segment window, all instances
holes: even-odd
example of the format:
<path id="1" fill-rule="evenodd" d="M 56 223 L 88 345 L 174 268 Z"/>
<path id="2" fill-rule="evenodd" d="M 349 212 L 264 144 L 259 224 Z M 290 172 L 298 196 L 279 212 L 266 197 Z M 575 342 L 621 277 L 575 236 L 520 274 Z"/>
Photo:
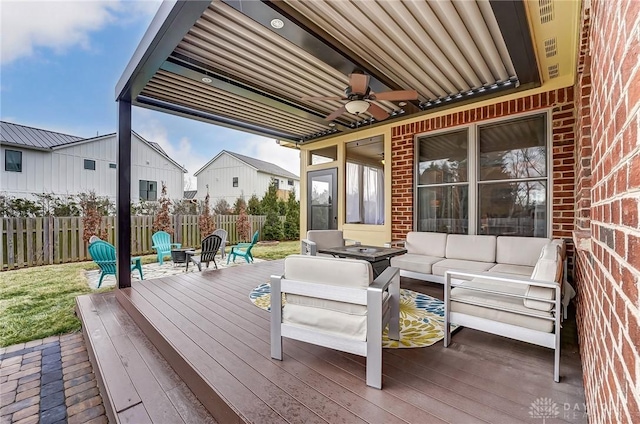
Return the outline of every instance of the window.
<path id="1" fill-rule="evenodd" d="M 464 130 L 424 137 L 419 139 L 417 204 L 418 215 L 417 223 L 418 231 L 426 231 L 467 234 L 468 230 L 468 207 L 469 189 L 468 166 L 468 128 Z"/>
<path id="2" fill-rule="evenodd" d="M 479 148 L 478 153 L 478 215 L 480 219 L 478 226 L 478 234 L 510 235 L 546 237 L 547 217 L 547 160 L 545 115 L 539 115 L 516 120 L 481 126 L 478 129 Z"/>
<path id="3" fill-rule="evenodd" d="M 346 223 L 378 225 L 383 225 L 385 220 L 384 211 L 384 144 L 381 136 L 370 139 L 357 141 L 346 144 Z"/>
<path id="4" fill-rule="evenodd" d="M 279 189 L 280 185 L 280 180 L 277 178 L 272 178 L 273 184 L 274 184 L 276 189 Z"/>
<path id="5" fill-rule="evenodd" d="M 294 186 L 294 180 L 290 179 L 288 181 L 288 186 Z"/>
<path id="6" fill-rule="evenodd" d="M 546 115 L 542 114 L 506 121 L 474 126 L 460 130 L 428 136 L 419 137 L 417 141 L 418 173 L 416 210 L 418 231 L 546 237 L 548 229 L 548 195 L 547 130 Z"/>
<path id="7" fill-rule="evenodd" d="M 233 177 L 233 187 L 238 187 L 238 177 Z"/>
<path id="8" fill-rule="evenodd" d="M 87 170 L 95 170 L 96 168 L 96 164 L 95 160 L 84 159 L 84 169 Z"/>
<path id="9" fill-rule="evenodd" d="M 337 160 L 337 145 L 327 147 L 310 151 L 309 161 L 310 160 L 309 165 L 314 165 L 332 162 Z"/>
<path id="10" fill-rule="evenodd" d="M 157 201 L 157 182 L 155 181 L 139 180 L 140 194 L 140 199 L 147 201 Z"/>
<path id="11" fill-rule="evenodd" d="M 22 172 L 22 152 L 13 150 L 5 150 L 5 171 L 14 172 Z"/>
<path id="12" fill-rule="evenodd" d="M 116 164 L 114 163 L 110 163 L 109 166 L 110 169 L 116 169 Z"/>

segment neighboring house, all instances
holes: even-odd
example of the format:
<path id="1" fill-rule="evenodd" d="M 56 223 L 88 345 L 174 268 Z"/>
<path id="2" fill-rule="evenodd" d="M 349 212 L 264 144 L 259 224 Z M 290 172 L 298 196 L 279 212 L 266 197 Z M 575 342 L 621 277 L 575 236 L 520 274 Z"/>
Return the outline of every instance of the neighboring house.
<path id="1" fill-rule="evenodd" d="M 21 198 L 32 198 L 34 193 L 51 193 L 59 195 L 74 195 L 92 190 L 99 196 L 107 196 L 115 201 L 116 193 L 116 155 L 117 145 L 115 133 L 109 134 L 88 139 L 6 122 L 0 122 L 0 146 L 1 154 L 0 193 Z M 168 156 L 157 143 L 148 141 L 132 131 L 131 197 L 133 202 L 141 200 L 156 200 L 160 196 L 162 180 L 166 183 L 169 197 L 173 199 L 182 199 L 185 169 Z"/>
<path id="2" fill-rule="evenodd" d="M 203 200 L 207 193 L 207 185 L 212 202 L 224 198 L 231 206 L 241 195 L 247 200 L 254 194 L 261 199 L 267 190 L 272 179 L 277 181 L 280 198 L 286 199 L 289 190 L 295 190 L 296 198 L 299 199 L 300 184 L 300 177 L 274 164 L 225 150 L 223 150 L 193 175 L 197 177 L 197 193 L 196 198 Z"/>

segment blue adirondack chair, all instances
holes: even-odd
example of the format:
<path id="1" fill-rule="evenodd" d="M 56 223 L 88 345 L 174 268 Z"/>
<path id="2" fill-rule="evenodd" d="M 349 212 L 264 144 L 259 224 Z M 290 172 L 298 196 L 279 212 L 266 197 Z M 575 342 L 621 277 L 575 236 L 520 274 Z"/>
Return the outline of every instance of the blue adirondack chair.
<path id="1" fill-rule="evenodd" d="M 164 231 L 158 231 L 152 235 L 152 241 L 153 243 L 152 248 L 157 251 L 157 256 L 159 264 L 162 265 L 164 257 L 171 255 L 171 250 L 174 248 L 178 249 L 182 247 L 180 243 L 171 243 L 171 239 L 169 234 Z"/>
<path id="2" fill-rule="evenodd" d="M 231 258 L 235 264 L 236 256 L 244 257 L 248 264 L 254 261 L 254 259 L 251 253 L 251 250 L 258 240 L 259 232 L 260 231 L 256 231 L 253 236 L 251 243 L 239 243 L 236 245 L 231 247 L 231 250 L 227 257 L 227 263 L 228 265 Z"/>
<path id="3" fill-rule="evenodd" d="M 99 282 L 97 286 L 98 288 L 101 286 L 103 279 L 106 275 L 116 275 L 116 250 L 114 246 L 107 242 L 100 240 L 98 240 L 91 243 L 88 248 L 89 253 L 94 261 L 99 267 L 101 271 Z M 138 270 L 141 280 L 143 280 L 143 274 L 141 262 L 141 257 L 131 257 L 131 271 Z"/>

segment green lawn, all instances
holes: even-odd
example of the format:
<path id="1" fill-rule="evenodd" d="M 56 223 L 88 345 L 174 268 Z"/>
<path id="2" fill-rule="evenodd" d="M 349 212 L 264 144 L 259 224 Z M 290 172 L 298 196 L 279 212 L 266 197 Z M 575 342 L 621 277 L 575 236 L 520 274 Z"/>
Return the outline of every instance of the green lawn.
<path id="1" fill-rule="evenodd" d="M 74 314 L 76 296 L 91 292 L 84 274 L 85 270 L 98 269 L 93 262 L 78 263 L 43 266 L 3 272 L 0 273 L 0 347 L 51 336 L 80 330 L 80 322 Z M 272 246 L 256 245 L 252 250 L 254 257 L 267 260 L 281 259 L 290 254 L 299 253 L 300 241 L 291 241 Z M 143 263 L 156 262 L 156 255 L 143 256 Z M 98 291 L 108 291 L 113 287 L 107 287 Z"/>

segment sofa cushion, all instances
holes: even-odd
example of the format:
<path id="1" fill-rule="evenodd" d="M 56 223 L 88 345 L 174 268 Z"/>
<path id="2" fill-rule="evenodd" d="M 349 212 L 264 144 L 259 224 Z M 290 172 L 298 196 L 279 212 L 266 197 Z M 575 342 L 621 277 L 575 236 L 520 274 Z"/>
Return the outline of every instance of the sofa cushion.
<path id="1" fill-rule="evenodd" d="M 494 263 L 470 261 L 466 260 L 450 259 L 444 259 L 432 265 L 432 273 L 435 275 L 443 276 L 447 270 L 453 270 L 477 272 L 487 271 L 495 265 Z"/>
<path id="2" fill-rule="evenodd" d="M 531 313 L 530 309 L 524 306 L 521 298 L 502 296 L 490 293 L 469 290 L 469 287 L 478 287 L 494 291 L 498 291 L 510 294 L 524 295 L 527 289 L 526 285 L 513 283 L 499 282 L 484 279 L 476 279 L 462 283 L 451 290 L 451 311 L 462 313 L 504 323 L 546 332 L 551 332 L 553 328 L 553 321 L 519 314 L 514 311 L 520 311 L 526 313 Z M 550 313 L 540 311 L 539 315 L 552 317 Z M 508 309 L 515 312 L 509 312 L 493 308 Z M 472 305 L 461 301 L 474 303 Z"/>
<path id="3" fill-rule="evenodd" d="M 405 247 L 408 253 L 444 258 L 447 240 L 447 233 L 421 232 L 408 232 L 406 240 Z"/>
<path id="4" fill-rule="evenodd" d="M 534 268 L 533 266 L 515 265 L 506 264 L 498 263 L 488 271 L 494 273 L 508 274 L 512 274 L 516 275 L 529 277 L 531 274 Z"/>
<path id="5" fill-rule="evenodd" d="M 420 254 L 407 253 L 407 254 L 392 257 L 390 261 L 391 266 L 401 268 L 399 269 L 428 274 L 432 274 L 432 266 L 434 263 L 444 260 L 440 257 L 428 256 Z"/>
<path id="6" fill-rule="evenodd" d="M 534 267 L 540 255 L 542 248 L 551 241 L 547 238 L 522 237 L 504 236 L 497 237 L 496 260 L 497 264 L 503 264 L 520 265 Z"/>
<path id="7" fill-rule="evenodd" d="M 484 235 L 466 235 L 450 234 L 447 236 L 446 251 L 446 259 L 457 259 L 469 261 L 486 262 L 496 262 L 496 236 Z"/>
<path id="8" fill-rule="evenodd" d="M 560 253 L 561 249 L 557 244 L 549 243 L 543 248 L 535 267 L 531 275 L 531 279 L 534 280 L 559 283 L 562 276 L 563 264 Z M 554 289 L 532 286 L 530 285 L 526 293 L 527 297 L 532 297 L 551 300 L 555 299 L 555 293 Z M 524 305 L 529 308 L 544 311 L 549 311 L 555 306 L 551 303 L 538 301 L 529 299 L 524 299 Z"/>
<path id="9" fill-rule="evenodd" d="M 318 257 L 319 256 L 295 255 L 291 255 L 285 258 L 285 278 L 287 279 L 299 281 L 334 285 L 346 287 L 354 287 L 367 288 L 373 280 L 373 273 L 372 268 L 369 262 L 361 260 Z"/>

